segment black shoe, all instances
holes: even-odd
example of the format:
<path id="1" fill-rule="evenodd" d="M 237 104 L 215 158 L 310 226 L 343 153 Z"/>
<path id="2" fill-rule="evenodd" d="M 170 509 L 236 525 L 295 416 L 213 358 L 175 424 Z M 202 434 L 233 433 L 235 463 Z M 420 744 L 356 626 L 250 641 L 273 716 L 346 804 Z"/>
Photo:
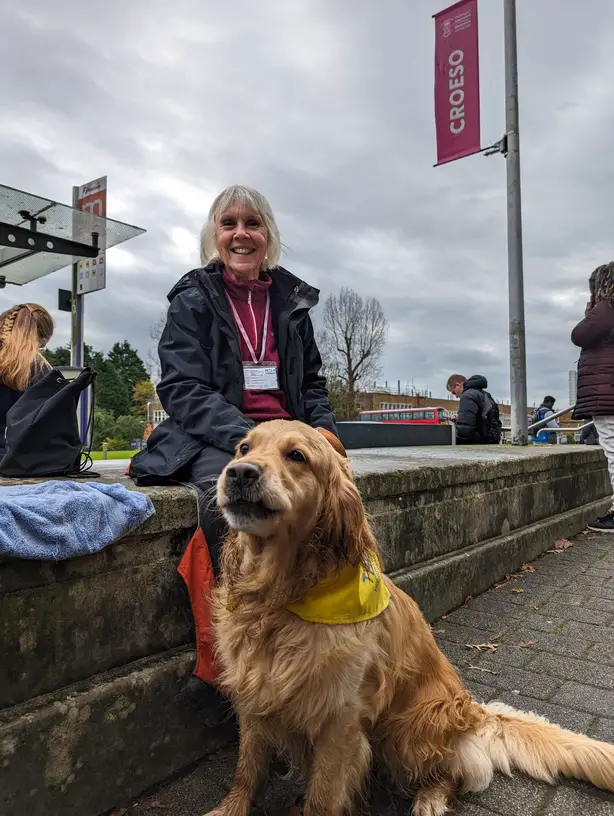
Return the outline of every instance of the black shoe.
<path id="1" fill-rule="evenodd" d="M 194 713 L 203 723 L 207 728 L 213 728 L 221 725 L 232 718 L 232 709 L 230 701 L 219 693 L 215 688 L 193 675 L 178 693 L 175 700 L 183 707 Z"/>
<path id="2" fill-rule="evenodd" d="M 598 519 L 593 523 L 588 525 L 588 529 L 592 531 L 614 533 L 614 512 L 611 512 L 606 515 Z"/>

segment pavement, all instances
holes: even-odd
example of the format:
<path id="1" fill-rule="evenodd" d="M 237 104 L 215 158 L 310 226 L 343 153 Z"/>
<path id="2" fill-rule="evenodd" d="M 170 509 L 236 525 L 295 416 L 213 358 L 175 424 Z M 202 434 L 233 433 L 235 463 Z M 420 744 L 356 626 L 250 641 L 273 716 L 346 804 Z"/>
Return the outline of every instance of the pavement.
<path id="1" fill-rule="evenodd" d="M 474 697 L 480 701 L 501 700 L 517 708 L 531 710 L 564 727 L 614 743 L 614 536 L 586 532 L 569 541 L 553 542 L 551 550 L 475 599 L 467 599 L 464 606 L 433 623 L 433 630 L 441 647 L 457 668 Z M 499 775 L 485 793 L 460 797 L 453 814 L 459 816 L 614 816 L 614 796 L 586 784 L 564 779 L 554 787 L 517 775 L 510 779 Z M 219 752 L 193 767 L 189 772 L 115 812 L 115 816 L 201 816 L 223 799 L 232 783 L 236 755 L 233 747 Z M 262 803 L 253 809 L 254 816 L 287 816 L 297 789 L 290 784 L 274 778 Z M 411 802 L 373 782 L 367 811 L 375 816 L 401 816 L 410 813 Z"/>

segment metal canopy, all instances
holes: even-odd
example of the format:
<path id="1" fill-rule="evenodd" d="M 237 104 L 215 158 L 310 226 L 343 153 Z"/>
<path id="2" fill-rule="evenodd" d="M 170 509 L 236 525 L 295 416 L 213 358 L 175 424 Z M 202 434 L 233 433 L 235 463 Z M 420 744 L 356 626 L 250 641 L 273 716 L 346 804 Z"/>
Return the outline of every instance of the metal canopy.
<path id="1" fill-rule="evenodd" d="M 83 259 L 93 257 L 103 251 L 144 233 L 144 229 L 103 217 L 5 186 L 0 185 L 0 285 L 7 283 L 23 285 Z"/>

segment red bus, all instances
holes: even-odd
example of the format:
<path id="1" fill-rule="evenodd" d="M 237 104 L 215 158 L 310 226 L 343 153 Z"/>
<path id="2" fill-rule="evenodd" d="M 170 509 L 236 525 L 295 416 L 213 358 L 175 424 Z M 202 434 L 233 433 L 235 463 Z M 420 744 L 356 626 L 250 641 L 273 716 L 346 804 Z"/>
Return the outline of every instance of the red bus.
<path id="1" fill-rule="evenodd" d="M 360 421 L 365 422 L 375 422 L 401 424 L 450 424 L 450 416 L 448 411 L 441 407 L 430 407 L 426 408 L 411 408 L 364 411 L 359 412 Z"/>

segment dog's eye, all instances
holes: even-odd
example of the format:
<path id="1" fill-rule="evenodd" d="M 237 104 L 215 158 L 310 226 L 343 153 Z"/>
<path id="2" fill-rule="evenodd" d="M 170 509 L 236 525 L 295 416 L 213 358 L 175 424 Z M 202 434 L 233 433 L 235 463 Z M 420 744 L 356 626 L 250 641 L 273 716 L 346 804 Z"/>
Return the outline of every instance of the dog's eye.
<path id="1" fill-rule="evenodd" d="M 296 450 L 291 450 L 286 454 L 287 458 L 294 462 L 301 463 L 306 463 L 306 459 L 304 455 L 300 451 Z"/>
<path id="2" fill-rule="evenodd" d="M 246 443 L 242 443 L 239 448 L 239 452 L 241 456 L 245 456 L 249 451 L 249 445 Z"/>

